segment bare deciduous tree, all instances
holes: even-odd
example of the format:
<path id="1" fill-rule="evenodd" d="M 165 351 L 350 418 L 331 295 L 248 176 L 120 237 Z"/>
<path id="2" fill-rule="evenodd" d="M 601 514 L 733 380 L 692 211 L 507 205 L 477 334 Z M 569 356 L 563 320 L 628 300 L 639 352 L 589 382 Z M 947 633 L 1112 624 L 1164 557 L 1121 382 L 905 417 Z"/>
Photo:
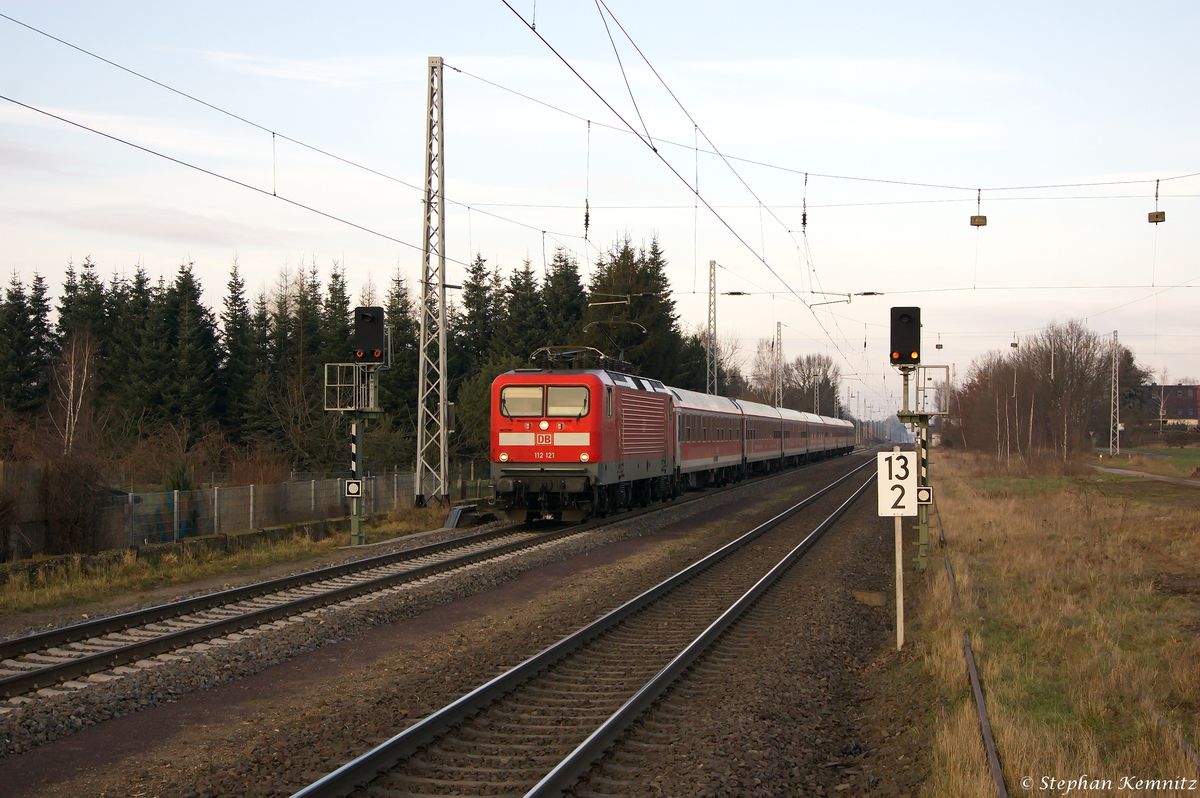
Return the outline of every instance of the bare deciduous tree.
<path id="1" fill-rule="evenodd" d="M 94 350 L 90 337 L 85 333 L 76 333 L 63 348 L 53 373 L 52 405 L 51 418 L 59 437 L 63 456 L 70 456 L 86 431 L 90 420 L 91 400 L 94 378 L 93 368 Z"/>

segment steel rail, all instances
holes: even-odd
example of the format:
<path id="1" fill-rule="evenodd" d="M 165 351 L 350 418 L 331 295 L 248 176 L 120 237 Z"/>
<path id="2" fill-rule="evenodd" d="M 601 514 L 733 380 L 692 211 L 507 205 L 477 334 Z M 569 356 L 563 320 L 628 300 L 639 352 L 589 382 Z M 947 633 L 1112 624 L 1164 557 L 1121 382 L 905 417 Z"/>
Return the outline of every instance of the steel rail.
<path id="1" fill-rule="evenodd" d="M 587 531 L 572 527 L 412 569 L 364 581 L 311 596 L 292 600 L 225 619 L 216 620 L 103 652 L 87 655 L 24 674 L 0 679 L 0 696 L 10 697 L 79 677 L 103 671 L 129 662 L 164 653 L 212 638 L 234 633 L 393 586 L 542 544 L 564 537 L 583 534 Z"/>
<path id="2" fill-rule="evenodd" d="M 16 638 L 0 641 L 0 660 L 47 649 L 197 612 L 375 568 L 471 545 L 518 531 L 519 524 L 415 548 L 327 567 L 290 576 L 277 578 L 214 593 L 89 621 Z M 624 520 L 658 508 L 637 508 L 632 512 L 593 521 L 571 527 L 572 531 L 587 531 L 599 526 Z M 704 497 L 698 495 L 667 503 L 672 506 Z M 787 471 L 769 476 L 780 476 Z"/>
<path id="3" fill-rule="evenodd" d="M 0 642 L 0 660 L 128 629 L 134 627 L 193 613 L 362 571 L 481 542 L 513 532 L 514 528 L 506 527 L 442 542 L 354 561 L 280 578 L 255 583 L 214 593 L 94 620 Z"/>
<path id="4" fill-rule="evenodd" d="M 212 638 L 230 634 L 442 572 L 575 535 L 661 509 L 702 498 L 710 493 L 675 500 L 662 506 L 654 505 L 553 531 L 533 537 L 410 570 L 331 589 L 321 593 L 238 614 L 226 619 L 216 619 L 97 653 L 81 655 L 24 673 L 0 678 L 0 698 L 8 698 L 182 648 Z M 38 652 L 197 613 L 386 566 L 474 545 L 521 531 L 518 526 L 504 528 L 262 582 L 0 642 L 0 660 Z M 788 473 L 783 472 L 760 478 L 768 479 Z"/>
<path id="5" fill-rule="evenodd" d="M 579 630 L 419 721 L 380 745 L 345 764 L 294 794 L 291 798 L 344 798 L 359 786 L 393 767 L 472 715 L 554 663 L 617 625 L 675 588 L 757 538 L 825 495 L 874 462 L 869 460 L 798 503 Z"/>
<path id="6" fill-rule="evenodd" d="M 574 784 L 651 704 L 656 700 L 730 627 L 812 547 L 862 495 L 877 478 L 873 473 L 861 487 L 732 605 L 703 632 L 538 783 L 525 794 L 525 798 L 549 798 L 561 795 Z"/>

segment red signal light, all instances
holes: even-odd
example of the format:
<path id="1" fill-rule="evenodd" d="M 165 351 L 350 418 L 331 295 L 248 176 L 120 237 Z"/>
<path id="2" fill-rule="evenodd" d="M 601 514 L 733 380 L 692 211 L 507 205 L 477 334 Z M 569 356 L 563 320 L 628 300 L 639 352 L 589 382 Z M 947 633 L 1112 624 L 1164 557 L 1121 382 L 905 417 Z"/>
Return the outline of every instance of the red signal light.
<path id="1" fill-rule="evenodd" d="M 377 349 L 373 351 L 373 354 L 376 358 L 381 357 L 382 353 L 381 350 Z"/>
<path id="2" fill-rule="evenodd" d="M 363 350 L 357 350 L 356 353 L 356 357 L 361 358 L 366 354 Z"/>

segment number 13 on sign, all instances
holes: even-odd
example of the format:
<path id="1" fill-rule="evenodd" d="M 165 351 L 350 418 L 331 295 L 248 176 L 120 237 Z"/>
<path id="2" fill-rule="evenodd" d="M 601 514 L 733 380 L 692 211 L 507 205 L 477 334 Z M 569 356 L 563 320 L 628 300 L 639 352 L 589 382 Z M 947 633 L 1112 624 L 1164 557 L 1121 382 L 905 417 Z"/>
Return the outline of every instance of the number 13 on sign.
<path id="1" fill-rule="evenodd" d="M 918 514 L 917 489 L 917 470 L 915 466 L 915 453 L 894 451 L 877 454 L 878 496 L 878 516 L 914 516 Z"/>

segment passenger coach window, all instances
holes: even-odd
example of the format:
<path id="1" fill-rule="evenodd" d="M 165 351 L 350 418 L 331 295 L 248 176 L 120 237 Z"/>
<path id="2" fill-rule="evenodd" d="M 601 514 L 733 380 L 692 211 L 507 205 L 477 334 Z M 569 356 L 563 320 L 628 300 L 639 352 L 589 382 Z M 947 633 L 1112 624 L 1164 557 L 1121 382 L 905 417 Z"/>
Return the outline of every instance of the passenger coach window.
<path id="1" fill-rule="evenodd" d="M 542 416 L 543 386 L 527 386 L 511 385 L 502 388 L 500 400 L 500 410 L 503 416 L 514 417 Z"/>
<path id="2" fill-rule="evenodd" d="M 589 413 L 589 392 L 587 388 L 582 386 L 549 386 L 547 392 L 547 416 L 554 417 L 581 417 Z"/>

